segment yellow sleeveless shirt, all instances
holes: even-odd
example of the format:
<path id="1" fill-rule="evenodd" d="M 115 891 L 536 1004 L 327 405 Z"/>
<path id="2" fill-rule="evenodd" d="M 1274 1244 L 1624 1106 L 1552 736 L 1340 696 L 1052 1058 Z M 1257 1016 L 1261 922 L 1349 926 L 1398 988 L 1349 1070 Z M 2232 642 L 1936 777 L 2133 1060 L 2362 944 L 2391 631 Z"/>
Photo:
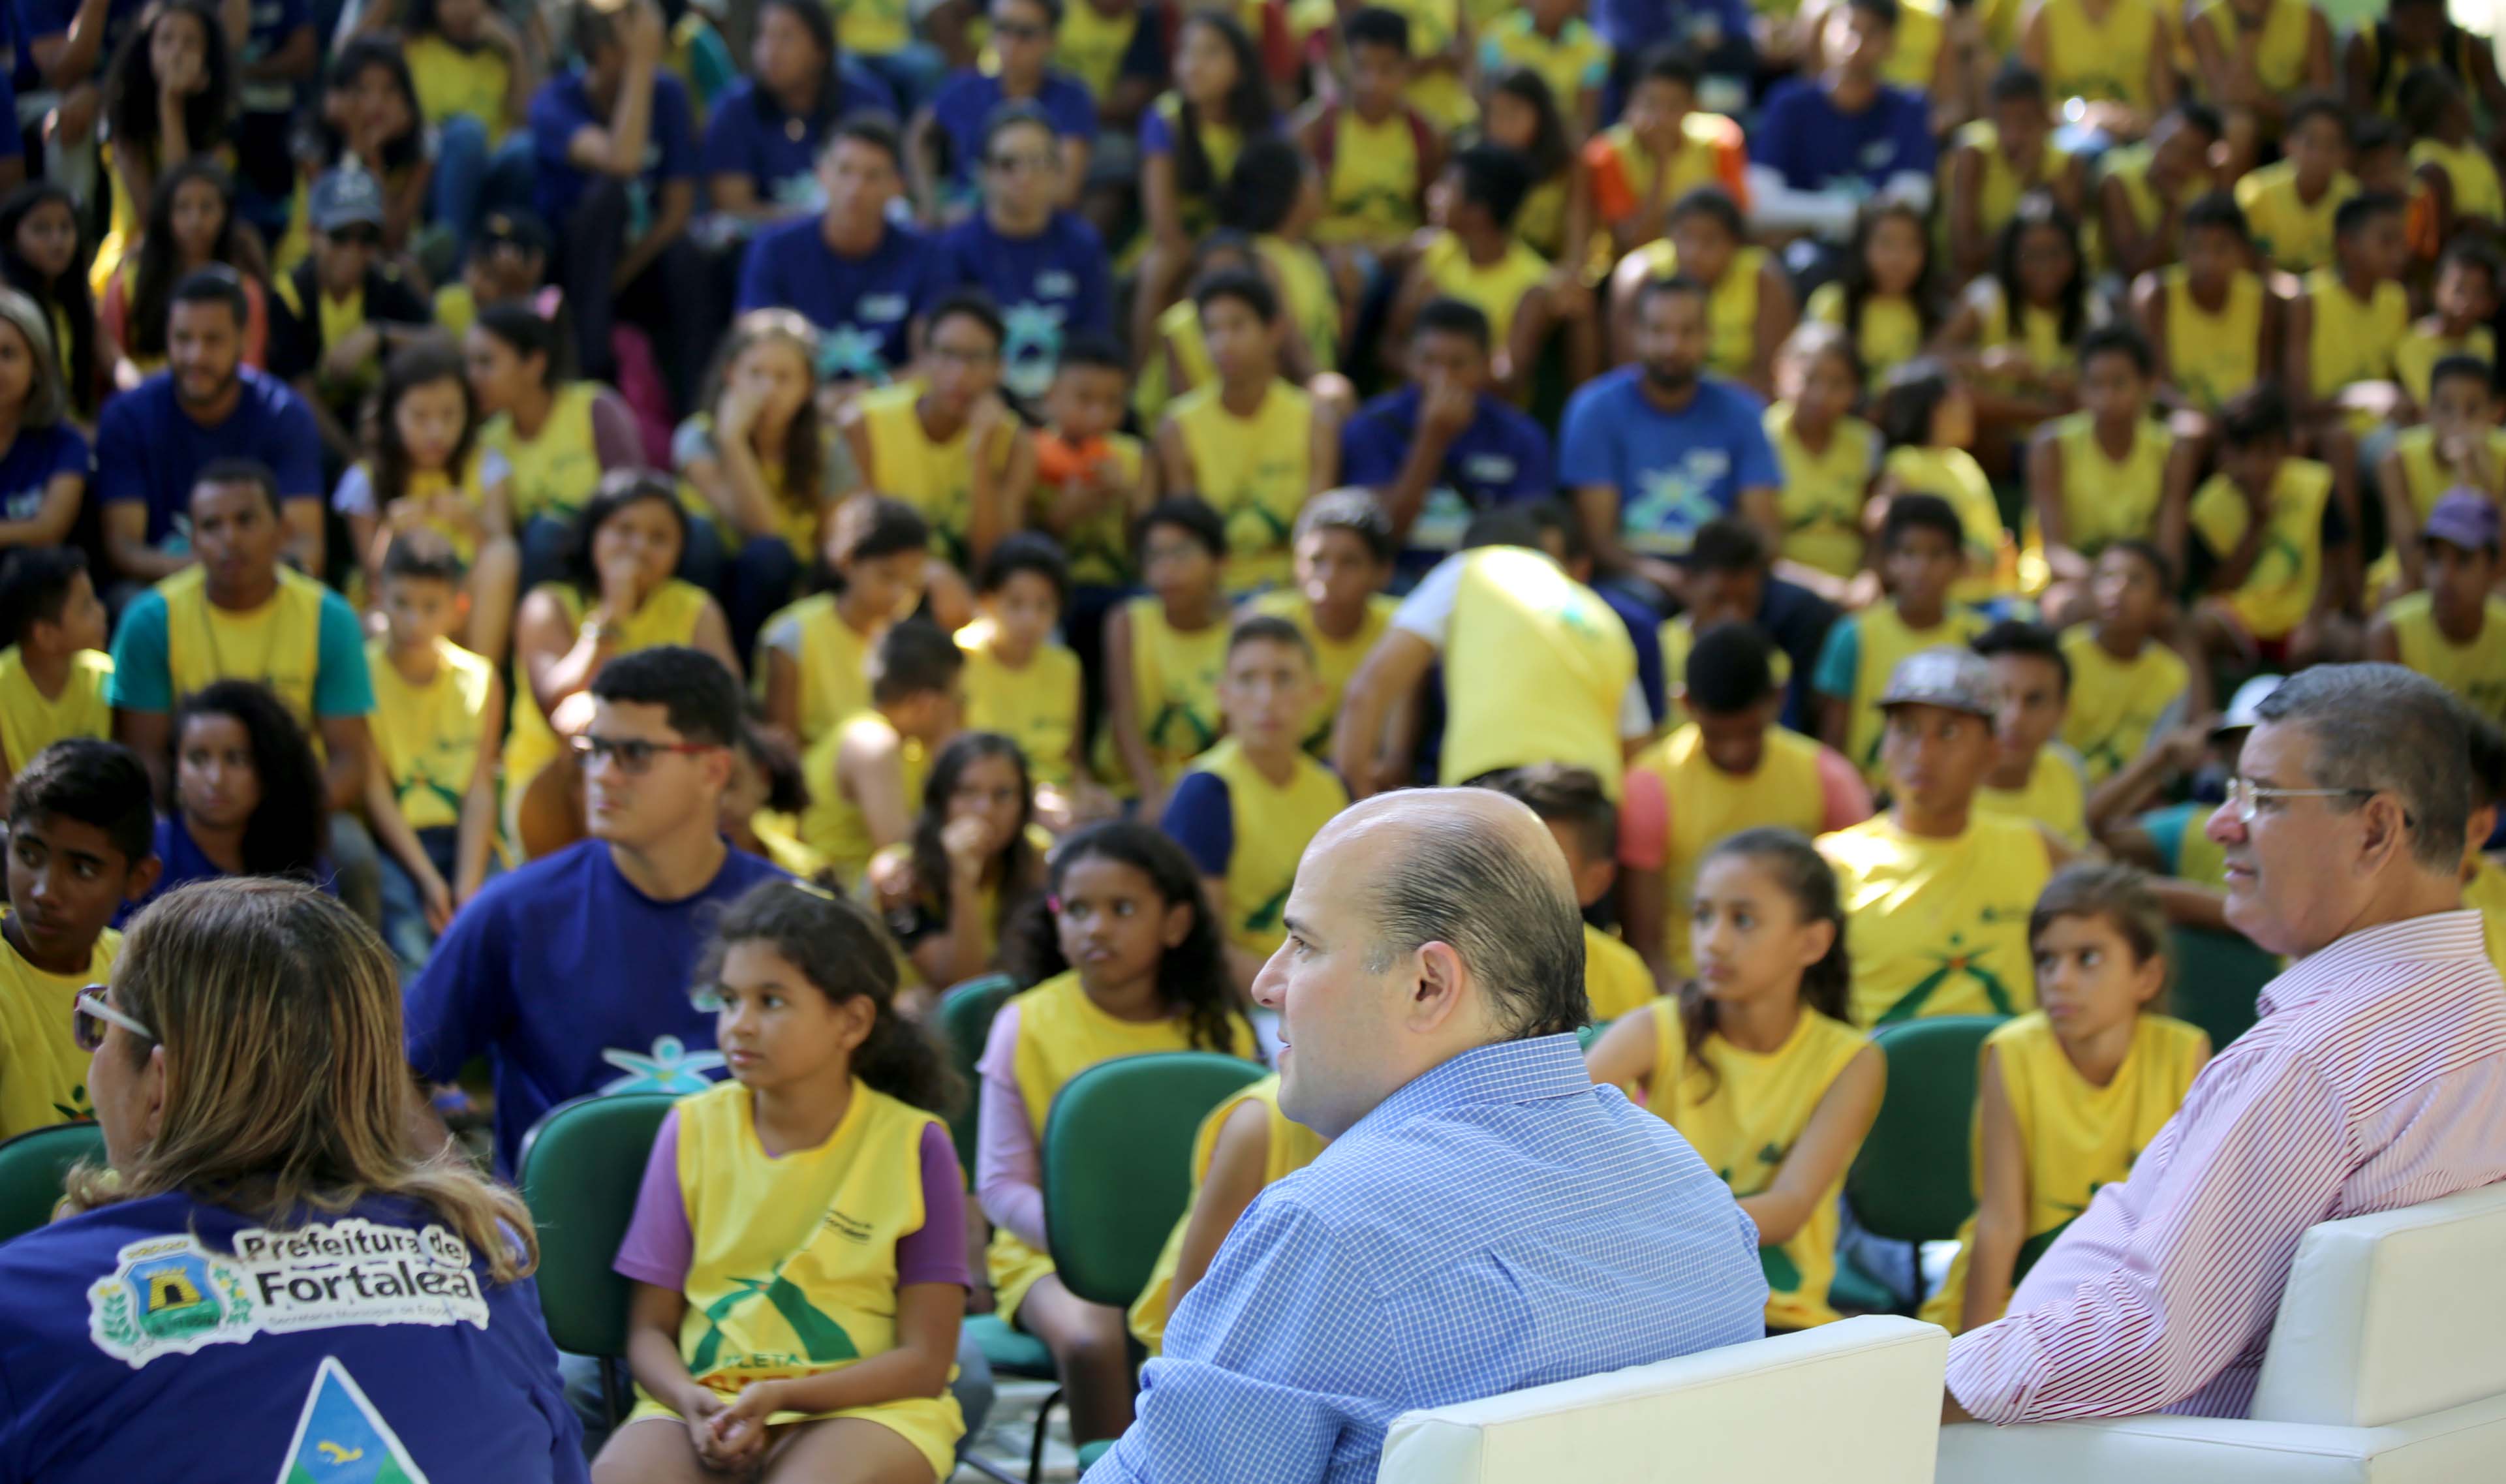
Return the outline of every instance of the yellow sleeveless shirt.
<path id="1" fill-rule="evenodd" d="M 2240 269 L 2231 278 L 2226 305 L 2215 314 L 2201 309 L 2192 296 L 2187 269 L 2177 264 L 2162 270 L 2169 370 L 2174 383 L 2200 409 L 2214 412 L 2261 378 L 2260 344 L 2265 289 L 2258 275 Z"/>
<path id="2" fill-rule="evenodd" d="M 1350 802 L 1340 778 L 1302 752 L 1294 753 L 1294 774 L 1285 785 L 1274 783 L 1243 756 L 1238 739 L 1229 736 L 1196 760 L 1186 772 L 1211 774 L 1227 784 L 1233 824 L 1233 848 L 1225 877 L 1230 918 L 1222 926 L 1227 942 L 1266 959 L 1285 940 L 1282 913 L 1304 851 L 1319 829 Z"/>
<path id="3" fill-rule="evenodd" d="M 1314 228 L 1314 239 L 1324 242 L 1385 241 L 1419 227 L 1417 204 L 1421 186 L 1417 142 L 1407 115 L 1397 109 L 1379 123 L 1369 123 L 1345 103 L 1336 113 L 1325 214 Z"/>
<path id="4" fill-rule="evenodd" d="M 1274 379 L 1252 416 L 1237 416 L 1221 402 L 1221 385 L 1214 380 L 1176 400 L 1169 412 L 1181 434 L 1202 495 L 1225 520 L 1228 542 L 1223 584 L 1233 594 L 1289 581 L 1293 571 L 1292 534 L 1296 519 L 1309 493 L 1313 415 L 1311 397 L 1302 388 Z"/>
<path id="5" fill-rule="evenodd" d="M 893 732 L 893 727 L 877 710 L 865 710 L 843 720 L 809 748 L 802 764 L 809 798 L 797 826 L 802 844 L 818 854 L 844 884 L 859 881 L 877 849 L 858 804 L 845 797 L 837 777 L 838 757 L 845 731 L 856 722 L 873 722 Z M 903 791 L 909 814 L 918 813 L 931 759 L 929 749 L 918 740 L 898 735 Z"/>
<path id="6" fill-rule="evenodd" d="M 2469 643 L 2457 645 L 2446 637 L 2436 624 L 2431 595 L 2423 590 L 2404 596 L 2386 607 L 2382 615 L 2392 624 L 2403 665 L 2444 685 L 2475 711 L 2494 722 L 2506 723 L 2506 600 L 2493 596 L 2487 598 L 2480 632 Z"/>
<path id="7" fill-rule="evenodd" d="M 1758 826 L 1782 826 L 1808 836 L 1816 836 L 1825 820 L 1824 795 L 1818 770 L 1819 742 L 1780 727 L 1769 727 L 1759 769 L 1745 778 L 1725 773 L 1707 758 L 1700 728 L 1690 723 L 1646 750 L 1629 766 L 1650 771 L 1660 778 L 1670 813 L 1665 878 L 1665 943 L 1672 972 L 1684 978 L 1696 972 L 1691 947 L 1692 897 L 1698 864 L 1714 844 L 1740 830 Z"/>
<path id="8" fill-rule="evenodd" d="M 868 663 L 878 635 L 861 633 L 842 620 L 833 594 L 817 594 L 790 605 L 767 621 L 769 633 L 786 621 L 796 623 L 800 648 L 796 664 L 798 686 L 798 729 L 804 746 L 821 739 L 844 717 L 871 706 Z M 762 682 L 766 667 L 760 663 L 756 671 Z"/>
<path id="9" fill-rule="evenodd" d="M 2134 428 L 2132 444 L 2124 459 L 2111 458 L 2095 435 L 2094 415 L 2083 411 L 2060 418 L 2055 425 L 2062 461 L 2062 501 L 2071 548 L 2091 557 L 2115 540 L 2153 538 L 2174 437 L 2166 424 L 2146 417 Z"/>
<path id="10" fill-rule="evenodd" d="M 84 650 L 72 657 L 64 688 L 57 698 L 44 698 L 26 671 L 19 648 L 14 644 L 0 651 L 0 758 L 13 774 L 22 772 L 30 760 L 53 742 L 73 738 L 112 739 L 112 708 L 107 699 L 107 686 L 113 668 L 110 656 L 103 651 Z"/>
<path id="11" fill-rule="evenodd" d="M 1281 589 L 1258 595 L 1249 605 L 1253 613 L 1285 618 L 1296 625 L 1314 651 L 1316 675 L 1324 690 L 1304 740 L 1307 750 L 1318 758 L 1327 758 L 1330 740 L 1346 683 L 1388 628 L 1398 600 L 1381 594 L 1370 595 L 1363 619 L 1356 631 L 1343 639 L 1323 634 L 1315 620 L 1312 607 L 1300 591 Z"/>
<path id="12" fill-rule="evenodd" d="M 1779 402 L 1768 408 L 1763 427 L 1776 453 L 1784 477 L 1779 492 L 1779 510 L 1785 527 L 1781 556 L 1839 577 L 1850 577 L 1861 569 L 1866 552 L 1861 514 L 1882 456 L 1881 439 L 1874 426 L 1849 415 L 1835 423 L 1826 451 L 1813 453 L 1796 434 L 1792 404 Z"/>
<path id="13" fill-rule="evenodd" d="M 965 662 L 962 683 L 965 696 L 963 725 L 967 730 L 1000 733 L 1020 744 L 1034 781 L 1065 786 L 1072 780 L 1071 752 L 1080 722 L 1081 670 L 1078 657 L 1068 648 L 1048 638 L 1021 668 L 1013 669 L 995 656 L 991 622 L 980 618 L 955 633 L 955 642 Z"/>
<path id="14" fill-rule="evenodd" d="M 858 402 L 871 450 L 870 468 L 865 472 L 870 488 L 915 507 L 932 526 L 933 551 L 962 568 L 968 565 L 973 495 L 974 452 L 969 444 L 970 425 L 961 426 L 948 441 L 935 441 L 925 429 L 917 409 L 922 387 L 912 381 L 861 393 Z"/>
<path id="15" fill-rule="evenodd" d="M 1216 693 L 1224 670 L 1230 625 L 1225 620 L 1187 633 L 1168 625 L 1161 601 L 1154 596 L 1128 599 L 1124 607 L 1130 617 L 1133 694 L 1141 730 L 1164 780 L 1171 781 L 1192 759 L 1215 744 L 1224 726 Z"/>
<path id="16" fill-rule="evenodd" d="M 2308 299 L 2313 309 L 2309 343 L 2312 395 L 2328 399 L 2349 384 L 2392 378 L 2396 350 L 2408 339 L 2410 320 L 2408 294 L 2399 282 L 2379 281 L 2368 301 L 2357 300 L 2331 270 L 2320 270 L 2305 277 Z"/>
<path id="17" fill-rule="evenodd" d="M 2310 36 L 2311 6 L 2305 0 L 2273 0 L 2263 21 L 2254 66 L 2259 82 L 2273 94 L 2285 97 L 2305 87 Z M 2208 24 L 2221 50 L 2233 55 L 2238 44 L 2238 19 L 2229 0 L 2213 0 L 2192 13 L 2192 24 Z"/>
<path id="18" fill-rule="evenodd" d="M 1921 318 L 1914 303 L 1902 296 L 1875 295 L 1865 304 L 1855 345 L 1864 363 L 1868 388 L 1876 394 L 1884 385 L 1890 371 L 1920 354 L 1925 335 Z M 1805 318 L 1843 327 L 1847 323 L 1846 305 L 1843 284 L 1830 282 L 1813 291 L 1805 308 Z"/>
<path id="19" fill-rule="evenodd" d="M 1268 1130 L 1263 1184 L 1266 1188 L 1314 1161 L 1327 1143 L 1320 1135 L 1287 1117 L 1277 1106 L 1279 1077 L 1274 1073 L 1230 1097 L 1203 1119 L 1195 1138 L 1191 1159 L 1193 1196 L 1163 1248 L 1149 1281 L 1127 1314 L 1129 1331 L 1154 1356 L 1160 1354 L 1168 1318 L 1167 1309 L 1183 1238 L 1213 1159 L 1219 1133 L 1238 1107 L 1258 1103 L 1266 1111 Z"/>
<path id="20" fill-rule="evenodd" d="M 517 523 L 542 514 L 564 523 L 574 519 L 595 491 L 603 473 L 593 430 L 592 409 L 603 389 L 598 383 L 575 380 L 556 389 L 548 418 L 537 437 L 525 440 L 517 430 L 509 414 L 498 414 L 482 425 L 478 443 L 504 455 L 512 468 L 512 501 Z"/>
<path id="21" fill-rule="evenodd" d="M 1508 344 L 1515 315 L 1522 299 L 1545 281 L 1551 265 L 1519 237 L 1509 241 L 1506 256 L 1492 266 L 1474 265 L 1457 237 L 1449 232 L 1438 234 L 1420 256 L 1420 270 L 1441 295 L 1458 299 L 1481 309 L 1489 319 L 1493 345 L 1502 347 Z"/>
<path id="22" fill-rule="evenodd" d="M 2143 753 L 2166 709 L 2185 700 L 2190 672 L 2181 657 L 2163 643 L 2147 639 L 2133 660 L 2118 660 L 2097 641 L 2090 624 L 2064 631 L 2059 642 L 2072 673 L 2069 701 L 2059 738 L 2080 755 L 2089 786 L 2094 788 Z"/>
<path id="23" fill-rule="evenodd" d="M 167 659 L 173 696 L 184 697 L 221 678 L 241 678 L 267 684 L 320 749 L 312 704 L 318 662 L 320 618 L 325 588 L 284 564 L 277 569 L 277 587 L 271 598 L 248 614 L 218 608 L 208 600 L 204 568 L 196 564 L 158 583 L 166 610 Z"/>
<path id="24" fill-rule="evenodd" d="M 2046 23 L 2046 83 L 2048 95 L 2058 103 L 2074 98 L 2147 107 L 2154 103 L 2149 84 L 2151 61 L 2167 44 L 2160 10 L 2146 0 L 2113 0 L 2102 19 L 2093 18 L 2083 0 L 2048 0 L 2043 12 Z"/>
<path id="25" fill-rule="evenodd" d="M 2050 873 L 2049 853 L 2035 823 L 1978 811 L 1972 813 L 1967 830 L 1953 840 L 1917 837 L 1901 830 L 1889 814 L 1818 838 L 1817 845 L 1836 872 L 1848 917 L 1853 977 L 1853 1020 L 1866 1028 L 1925 1016 L 2022 1013 L 2036 1002 L 2026 922 Z"/>
<path id="26" fill-rule="evenodd" d="M 697 623 L 710 599 L 703 590 L 675 578 L 665 581 L 618 631 L 612 657 L 650 647 L 692 644 Z M 504 773 L 508 805 L 519 800 L 531 779 L 559 754 L 560 743 L 519 667 L 511 706 L 511 726 L 504 753 Z M 570 634 L 578 634 L 591 603 L 571 581 L 542 585 L 564 608 Z"/>
<path id="27" fill-rule="evenodd" d="M 402 816 L 412 829 L 458 825 L 477 762 L 494 680 L 494 667 L 483 658 L 442 637 L 435 640 L 438 670 L 425 687 L 412 686 L 391 663 L 388 641 L 379 637 L 369 641 L 366 652 L 376 705 L 370 729 L 377 758 L 391 778 Z"/>
<path id="28" fill-rule="evenodd" d="M 1951 585 L 1951 598 L 1957 602 L 1985 601 L 2013 589 L 2016 554 L 2005 531 L 1990 481 L 1973 455 L 1963 449 L 1903 446 L 1889 451 L 1882 459 L 1881 476 L 1895 480 L 1902 491 L 1933 493 L 1948 501 L 1958 515 L 1963 532 L 1966 572 Z"/>
<path id="29" fill-rule="evenodd" d="M 2333 488 L 2333 471 L 2321 463 L 2292 457 L 2282 460 L 2274 479 L 2262 547 L 2242 585 L 2224 599 L 2251 635 L 2259 639 L 2277 639 L 2294 631 L 2312 607 L 2323 573 L 2322 516 Z M 2192 500 L 2189 515 L 2193 528 L 2212 552 L 2223 559 L 2234 553 L 2245 534 L 2251 514 L 2244 496 L 2223 473 L 2205 482 Z"/>

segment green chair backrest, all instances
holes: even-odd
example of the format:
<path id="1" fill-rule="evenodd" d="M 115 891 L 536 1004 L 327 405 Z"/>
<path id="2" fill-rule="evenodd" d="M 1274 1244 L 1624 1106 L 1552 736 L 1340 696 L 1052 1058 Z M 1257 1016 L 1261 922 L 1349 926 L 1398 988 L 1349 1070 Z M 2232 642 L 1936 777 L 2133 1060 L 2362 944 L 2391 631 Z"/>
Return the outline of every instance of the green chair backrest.
<path id="1" fill-rule="evenodd" d="M 1980 1045 L 2005 1019 L 1994 1015 L 1921 1018 L 1883 1027 L 1873 1036 L 1886 1060 L 1886 1090 L 1875 1122 L 1845 1178 L 1845 1197 L 1858 1221 L 1876 1236 L 1901 1241 L 1948 1240 L 1975 1208 L 1969 1171 Z"/>
<path id="2" fill-rule="evenodd" d="M 1266 1068 L 1250 1061 L 1208 1052 L 1172 1052 L 1121 1058 L 1092 1067 L 1068 1082 L 1055 1099 L 1045 1130 L 1042 1176 L 1047 1226 L 1058 1279 L 1075 1296 L 1126 1309 L 1144 1288 L 1168 1235 L 1190 1204 L 1192 1146 L 1201 1121 L 1227 1097 L 1266 1075 Z"/>
<path id="3" fill-rule="evenodd" d="M 1591 1048 L 1608 1029 L 1612 1022 L 1604 1020 L 1578 1027 L 1576 1032 L 1580 1051 L 1588 1052 Z"/>
<path id="4" fill-rule="evenodd" d="M 2175 972 L 2168 995 L 2169 1013 L 2205 1031 L 2215 1053 L 2251 1028 L 2256 1019 L 2258 994 L 2279 971 L 2278 960 L 2237 932 L 2178 926 L 2171 933 Z"/>
<path id="5" fill-rule="evenodd" d="M 971 1181 L 976 1166 L 980 1078 L 977 1068 L 993 1020 L 1001 1006 L 1018 993 L 1016 982 L 1005 974 L 992 974 L 962 982 L 947 992 L 941 1001 L 938 1016 L 947 1050 L 963 1085 L 961 1109 L 949 1121 L 961 1168 Z"/>
<path id="6" fill-rule="evenodd" d="M 652 1092 L 577 1099 L 550 1110 L 525 1137 L 520 1155 L 518 1182 L 537 1228 L 542 1252 L 536 1284 L 551 1338 L 562 1352 L 613 1357 L 625 1354 L 630 1283 L 611 1267 L 627 1227 L 656 1134 L 679 1095 Z"/>
<path id="7" fill-rule="evenodd" d="M 63 1192 L 63 1181 L 70 1169 L 85 1159 L 104 1160 L 104 1143 L 100 1127 L 90 1121 L 32 1130 L 0 1143 L 0 1243 L 49 1223 Z"/>

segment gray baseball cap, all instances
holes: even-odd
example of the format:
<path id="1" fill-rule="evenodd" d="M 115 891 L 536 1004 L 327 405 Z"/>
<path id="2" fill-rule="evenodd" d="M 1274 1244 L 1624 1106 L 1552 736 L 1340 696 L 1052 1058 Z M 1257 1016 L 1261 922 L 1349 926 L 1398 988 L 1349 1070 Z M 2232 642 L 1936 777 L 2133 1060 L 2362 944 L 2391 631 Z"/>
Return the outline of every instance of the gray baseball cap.
<path id="1" fill-rule="evenodd" d="M 1998 695 L 1987 661 L 1968 649 L 1944 646 L 1923 650 L 1900 662 L 1891 672 L 1885 688 L 1878 703 L 1882 708 L 1909 704 L 1930 705 L 1990 718 L 1997 712 Z"/>
<path id="2" fill-rule="evenodd" d="M 370 172 L 353 163 L 329 170 L 316 179 L 311 189 L 308 213 L 311 227 L 328 235 L 358 223 L 380 229 L 384 219 L 384 203 L 379 184 Z"/>

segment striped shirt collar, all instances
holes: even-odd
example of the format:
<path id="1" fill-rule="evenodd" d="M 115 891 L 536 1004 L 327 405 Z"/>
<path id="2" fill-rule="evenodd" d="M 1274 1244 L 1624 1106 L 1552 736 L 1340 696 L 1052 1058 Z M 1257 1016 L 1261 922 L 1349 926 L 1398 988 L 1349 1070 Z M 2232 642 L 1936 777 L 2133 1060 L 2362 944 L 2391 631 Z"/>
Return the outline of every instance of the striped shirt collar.
<path id="1" fill-rule="evenodd" d="M 1410 1121 L 1478 1104 L 1521 1104 L 1589 1092 L 1593 1087 L 1575 1035 L 1566 1033 L 1485 1045 L 1465 1052 L 1426 1071 L 1395 1091 L 1348 1131 L 1340 1143 L 1353 1142 L 1360 1134 L 1386 1132 Z"/>
<path id="2" fill-rule="evenodd" d="M 2299 1009 L 2395 962 L 2486 958 L 2482 915 L 2473 910 L 2453 910 L 2391 922 L 2351 932 L 2294 964 L 2267 985 L 2257 1000 L 2260 1018 Z"/>

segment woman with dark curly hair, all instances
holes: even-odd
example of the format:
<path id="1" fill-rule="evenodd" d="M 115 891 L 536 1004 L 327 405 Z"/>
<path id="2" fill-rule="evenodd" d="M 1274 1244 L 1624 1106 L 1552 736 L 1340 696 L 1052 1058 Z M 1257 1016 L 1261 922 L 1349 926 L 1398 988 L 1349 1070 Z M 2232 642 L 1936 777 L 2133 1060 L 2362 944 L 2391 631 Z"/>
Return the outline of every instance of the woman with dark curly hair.
<path id="1" fill-rule="evenodd" d="M 151 901 L 190 882 L 228 876 L 285 876 L 335 893 L 333 875 L 324 857 L 326 811 L 321 768 L 303 730 L 274 693 L 255 681 L 221 678 L 181 699 L 171 722 L 174 810 L 159 817 L 155 851 L 164 865 Z"/>

